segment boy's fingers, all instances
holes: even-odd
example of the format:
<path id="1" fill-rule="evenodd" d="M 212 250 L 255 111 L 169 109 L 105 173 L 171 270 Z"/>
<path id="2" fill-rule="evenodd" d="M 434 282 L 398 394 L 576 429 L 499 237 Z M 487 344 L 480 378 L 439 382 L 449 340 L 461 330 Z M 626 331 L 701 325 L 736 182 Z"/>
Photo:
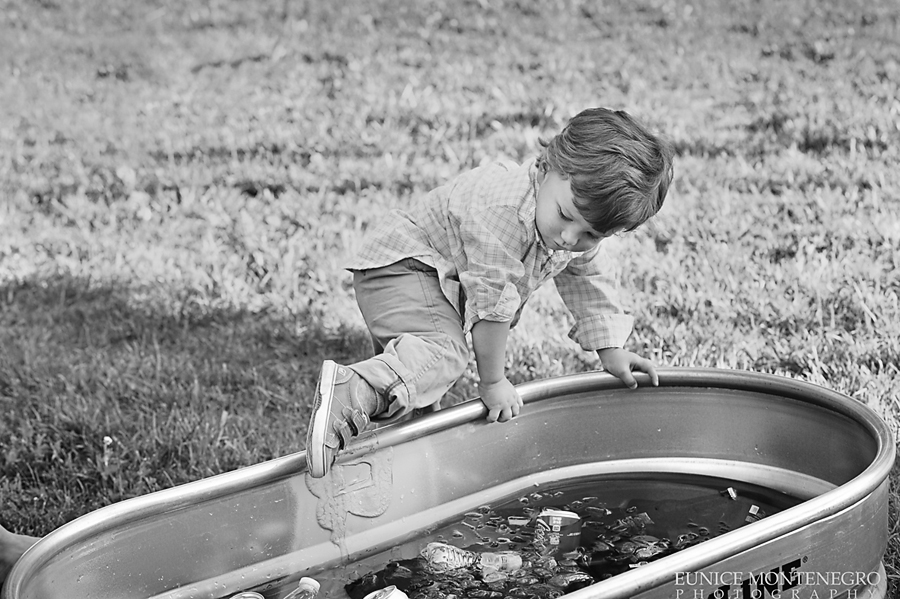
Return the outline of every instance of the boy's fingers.
<path id="1" fill-rule="evenodd" d="M 628 370 L 621 373 L 619 377 L 625 384 L 628 388 L 633 389 L 637 388 L 638 384 L 630 370 Z"/>
<path id="2" fill-rule="evenodd" d="M 650 360 L 646 359 L 642 359 L 640 363 L 636 365 L 639 370 L 646 373 L 650 376 L 652 386 L 658 386 L 659 384 L 658 374 L 657 373 L 654 364 Z"/>

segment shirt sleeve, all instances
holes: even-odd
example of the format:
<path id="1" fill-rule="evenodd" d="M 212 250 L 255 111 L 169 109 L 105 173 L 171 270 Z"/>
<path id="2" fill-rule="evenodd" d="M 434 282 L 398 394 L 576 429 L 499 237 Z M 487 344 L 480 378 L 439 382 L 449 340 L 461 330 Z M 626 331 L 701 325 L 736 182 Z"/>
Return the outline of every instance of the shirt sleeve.
<path id="1" fill-rule="evenodd" d="M 625 313 L 619 299 L 618 286 L 614 264 L 599 244 L 595 249 L 575 257 L 553 280 L 564 303 L 574 317 L 575 323 L 569 332 L 569 337 L 579 343 L 583 349 L 590 351 L 614 347 L 623 347 L 633 329 L 633 317 Z"/>
<path id="2" fill-rule="evenodd" d="M 463 250 L 466 256 L 466 268 L 459 273 L 459 279 L 465 294 L 465 308 L 464 331 L 468 332 L 477 321 L 482 320 L 501 322 L 511 322 L 520 306 L 521 298 L 515 283 L 524 275 L 524 266 L 519 258 L 512 254 L 507 244 L 500 240 L 520 237 L 521 232 L 514 213 L 505 207 L 495 206 L 480 210 L 470 210 L 460 222 L 460 236 Z"/>

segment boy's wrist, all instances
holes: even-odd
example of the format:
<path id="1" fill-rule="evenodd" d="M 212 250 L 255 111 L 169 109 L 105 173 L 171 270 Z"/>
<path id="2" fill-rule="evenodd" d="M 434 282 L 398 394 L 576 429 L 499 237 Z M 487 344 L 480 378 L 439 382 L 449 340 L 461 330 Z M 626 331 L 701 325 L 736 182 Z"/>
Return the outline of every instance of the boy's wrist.
<path id="1" fill-rule="evenodd" d="M 497 385 L 506 379 L 504 375 L 501 375 L 497 378 L 493 377 L 489 378 L 484 377 L 480 377 L 478 383 L 479 387 L 489 388 Z"/>

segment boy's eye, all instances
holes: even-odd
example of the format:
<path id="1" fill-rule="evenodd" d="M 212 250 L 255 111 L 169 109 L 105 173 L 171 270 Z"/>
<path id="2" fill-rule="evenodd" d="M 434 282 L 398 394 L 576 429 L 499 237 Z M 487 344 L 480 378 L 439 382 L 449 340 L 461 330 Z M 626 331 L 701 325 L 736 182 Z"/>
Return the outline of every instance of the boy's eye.
<path id="1" fill-rule="evenodd" d="M 557 210 L 558 214 L 563 220 L 567 221 L 571 221 L 572 219 L 567 216 L 558 205 Z"/>

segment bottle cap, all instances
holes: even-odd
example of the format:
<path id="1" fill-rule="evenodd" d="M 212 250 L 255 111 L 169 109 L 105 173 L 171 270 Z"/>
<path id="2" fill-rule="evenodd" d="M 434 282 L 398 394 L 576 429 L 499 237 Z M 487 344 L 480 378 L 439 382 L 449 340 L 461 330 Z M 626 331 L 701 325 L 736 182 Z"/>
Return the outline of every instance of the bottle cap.
<path id="1" fill-rule="evenodd" d="M 316 580 L 312 578 L 308 577 L 302 577 L 297 584 L 300 586 L 307 586 L 315 590 L 317 594 L 320 588 L 320 583 Z"/>

